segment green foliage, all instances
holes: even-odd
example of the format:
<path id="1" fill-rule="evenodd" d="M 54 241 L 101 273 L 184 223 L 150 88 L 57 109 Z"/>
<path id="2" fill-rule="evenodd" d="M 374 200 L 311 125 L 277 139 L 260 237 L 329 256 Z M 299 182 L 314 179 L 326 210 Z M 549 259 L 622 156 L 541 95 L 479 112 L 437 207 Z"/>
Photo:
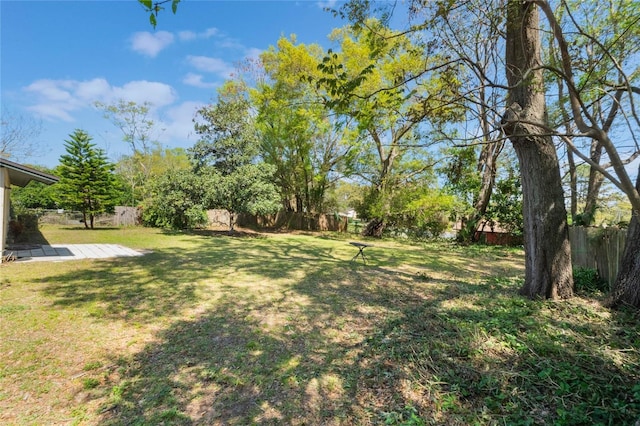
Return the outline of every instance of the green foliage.
<path id="1" fill-rule="evenodd" d="M 68 209 L 82 211 L 84 218 L 85 226 L 93 228 L 93 222 L 96 214 L 111 210 L 115 206 L 113 165 L 109 163 L 103 150 L 96 148 L 95 144 L 91 143 L 92 138 L 85 132 L 81 130 L 76 130 L 65 143 L 67 154 L 61 156 L 59 168 L 55 171 L 60 175 L 60 180 L 56 186 L 58 199 L 61 206 Z"/>
<path id="2" fill-rule="evenodd" d="M 171 149 L 158 146 L 146 153 L 139 152 L 131 155 L 122 156 L 116 164 L 116 170 L 118 182 L 121 188 L 119 205 L 137 206 L 142 200 L 148 196 L 149 188 L 149 183 L 161 175 L 168 171 L 191 169 L 190 160 L 185 150 L 181 148 L 175 148 Z"/>
<path id="3" fill-rule="evenodd" d="M 456 195 L 458 201 L 465 205 L 464 211 L 471 209 L 473 205 L 481 186 L 481 179 L 477 166 L 478 152 L 475 146 L 464 147 L 448 148 L 443 150 L 442 154 L 445 160 L 438 171 L 445 177 L 445 188 L 451 193 Z"/>
<path id="4" fill-rule="evenodd" d="M 315 83 L 319 90 L 323 90 L 326 104 L 337 113 L 355 120 L 362 140 L 355 149 L 358 155 L 353 162 L 353 173 L 369 182 L 372 193 L 368 194 L 360 210 L 366 210 L 365 217 L 375 218 L 379 226 L 367 227 L 365 233 L 379 234 L 391 217 L 394 194 L 410 180 L 428 179 L 431 173 L 430 156 L 422 134 L 427 129 L 437 129 L 449 121 L 459 117 L 460 111 L 455 102 L 449 102 L 456 94 L 461 82 L 442 62 L 445 58 L 435 55 L 424 58 L 424 52 L 409 35 L 389 29 L 382 21 L 371 19 L 358 26 L 348 26 L 334 31 L 330 37 L 340 43 L 341 52 L 328 51 L 318 68 L 323 74 Z M 430 72 L 437 67 L 440 72 Z"/>
<path id="5" fill-rule="evenodd" d="M 584 294 L 599 293 L 605 293 L 609 292 L 609 284 L 599 276 L 597 269 L 587 268 L 573 268 L 573 274 L 574 284 L 576 292 Z"/>
<path id="6" fill-rule="evenodd" d="M 206 193 L 204 179 L 188 170 L 169 170 L 155 179 L 150 186 L 150 196 L 144 201 L 142 218 L 145 225 L 176 229 L 187 229 L 196 228 L 208 224 L 204 202 Z"/>
<path id="7" fill-rule="evenodd" d="M 262 214 L 275 212 L 279 207 L 279 198 L 277 190 L 273 183 L 274 168 L 257 160 L 259 145 L 254 119 L 249 112 L 250 103 L 236 89 L 232 82 L 221 89 L 219 103 L 203 108 L 197 112 L 202 120 L 194 126 L 201 139 L 189 150 L 197 173 L 202 177 L 206 193 L 202 199 L 206 207 L 227 209 L 232 215 L 229 229 L 233 230 L 233 214 L 243 213 Z"/>
<path id="8" fill-rule="evenodd" d="M 201 137 L 194 146 L 188 150 L 194 164 L 195 170 L 198 171 L 203 168 L 210 166 L 223 175 L 229 174 L 239 167 L 251 163 L 258 153 L 259 144 L 255 124 L 249 112 L 250 105 L 247 99 L 239 98 L 233 99 L 221 99 L 215 104 L 204 107 L 197 111 L 198 116 L 195 126 L 196 133 Z"/>
<path id="9" fill-rule="evenodd" d="M 47 185 L 40 182 L 33 181 L 24 187 L 13 187 L 11 191 L 11 206 L 16 211 L 23 211 L 26 209 L 56 209 L 58 206 L 56 198 L 57 189 L 55 185 Z M 55 174 L 55 170 L 35 167 L 37 169 L 50 174 Z"/>
<path id="10" fill-rule="evenodd" d="M 474 208 L 481 186 L 481 176 L 478 170 L 478 152 L 475 146 L 463 147 L 447 148 L 442 150 L 442 154 L 444 161 L 437 171 L 445 178 L 444 189 L 455 197 L 455 201 L 453 209 L 455 218 L 468 218 L 474 215 Z M 468 222 L 472 229 L 462 229 L 457 237 L 463 241 L 470 241 L 470 238 L 475 232 L 476 223 Z"/>
<path id="11" fill-rule="evenodd" d="M 487 210 L 486 214 L 490 221 L 499 223 L 503 228 L 516 235 L 522 235 L 524 226 L 523 221 L 522 195 L 521 184 L 519 176 L 511 175 L 497 181 L 494 190 L 491 201 Z"/>
<path id="12" fill-rule="evenodd" d="M 93 378 L 89 377 L 91 378 L 86 378 L 82 379 L 83 389 L 88 390 L 93 389 L 99 386 L 100 384 L 100 380 L 96 378 Z"/>
<path id="13" fill-rule="evenodd" d="M 281 37 L 276 45 L 261 55 L 261 60 L 266 76 L 250 94 L 258 112 L 256 123 L 261 139 L 261 155 L 264 161 L 275 167 L 274 180 L 289 210 L 311 212 L 327 212 L 326 196 L 339 172 L 349 174 L 349 164 L 356 152 L 353 148 L 357 134 L 348 121 L 331 113 L 322 102 L 321 93 L 309 80 L 313 76 L 318 77 L 317 64 L 323 53 L 319 45 L 295 44 L 295 39 Z"/>
<path id="14" fill-rule="evenodd" d="M 144 188 L 147 182 L 152 176 L 155 158 L 158 152 L 163 152 L 158 143 L 153 138 L 156 128 L 156 123 L 149 117 L 152 105 L 149 101 L 141 104 L 121 99 L 111 104 L 96 102 L 95 106 L 103 112 L 103 116 L 122 132 L 122 139 L 129 147 L 131 151 L 129 155 L 125 155 L 118 161 L 117 168 L 118 173 L 123 177 L 129 187 L 127 191 L 131 197 L 126 200 L 126 205 L 134 206 L 145 197 Z"/>
<path id="15" fill-rule="evenodd" d="M 204 173 L 207 177 L 206 190 L 206 205 L 211 208 L 225 209 L 234 214 L 244 213 L 255 214 L 269 214 L 277 212 L 281 206 L 278 191 L 272 181 L 274 168 L 264 163 L 248 164 L 239 167 L 229 174 L 224 175 L 213 169 L 208 173 Z M 233 217 L 229 227 L 233 230 Z"/>
<path id="16" fill-rule="evenodd" d="M 428 186 L 413 183 L 401 186 L 390 196 L 384 197 L 374 188 L 370 188 L 366 192 L 362 202 L 358 204 L 356 209 L 358 216 L 364 220 L 370 220 L 382 217 L 386 217 L 388 232 L 395 233 L 404 233 L 409 236 L 415 238 L 437 237 L 445 231 L 455 204 L 452 196 Z"/>
<path id="17" fill-rule="evenodd" d="M 157 19 L 158 13 L 164 9 L 163 5 L 171 2 L 171 9 L 173 14 L 177 14 L 178 5 L 181 0 L 159 0 L 154 2 L 153 0 L 138 0 L 138 3 L 142 6 L 145 11 L 149 13 L 149 21 L 152 27 L 155 29 L 157 25 Z"/>

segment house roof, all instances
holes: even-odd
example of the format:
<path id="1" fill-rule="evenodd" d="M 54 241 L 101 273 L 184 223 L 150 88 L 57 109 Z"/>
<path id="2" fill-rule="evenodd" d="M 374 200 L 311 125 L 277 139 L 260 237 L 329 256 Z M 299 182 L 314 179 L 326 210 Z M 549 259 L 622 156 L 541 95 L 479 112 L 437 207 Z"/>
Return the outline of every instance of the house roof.
<path id="1" fill-rule="evenodd" d="M 22 187 L 26 186 L 29 182 L 33 180 L 47 184 L 52 184 L 58 182 L 59 178 L 55 176 L 21 164 L 16 163 L 0 157 L 0 168 L 8 169 L 9 181 L 12 185 L 16 185 Z"/>

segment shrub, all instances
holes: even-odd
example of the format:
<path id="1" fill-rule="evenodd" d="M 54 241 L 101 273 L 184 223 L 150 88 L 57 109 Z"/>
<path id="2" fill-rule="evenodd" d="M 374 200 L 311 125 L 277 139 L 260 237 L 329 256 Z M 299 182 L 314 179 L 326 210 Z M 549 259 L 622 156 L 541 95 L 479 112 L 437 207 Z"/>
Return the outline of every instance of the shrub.
<path id="1" fill-rule="evenodd" d="M 574 268 L 573 271 L 574 285 L 577 292 L 582 293 L 595 293 L 600 292 L 605 293 L 609 291 L 609 284 L 600 277 L 596 269 L 588 268 Z"/>

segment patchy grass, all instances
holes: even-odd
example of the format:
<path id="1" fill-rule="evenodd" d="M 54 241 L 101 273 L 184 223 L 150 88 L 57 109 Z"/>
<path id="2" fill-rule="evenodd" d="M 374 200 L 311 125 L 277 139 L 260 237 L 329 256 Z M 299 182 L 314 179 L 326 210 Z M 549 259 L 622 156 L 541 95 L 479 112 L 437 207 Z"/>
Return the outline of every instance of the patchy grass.
<path id="1" fill-rule="evenodd" d="M 490 247 L 460 247 L 444 243 L 409 244 L 395 241 L 373 241 L 374 247 L 366 249 L 369 265 L 349 261 L 357 251 L 342 235 L 270 234 L 243 234 L 235 239 L 215 232 L 172 233 L 140 228 L 90 231 L 49 227 L 42 231 L 49 243 L 117 243 L 152 252 L 140 258 L 4 264 L 0 269 L 0 424 L 185 424 L 323 424 L 394 424 L 399 425 L 454 424 L 633 424 L 640 418 L 639 323 L 635 313 L 607 311 L 595 299 L 579 298 L 564 302 L 530 301 L 516 295 L 522 279 L 523 256 L 519 250 Z"/>

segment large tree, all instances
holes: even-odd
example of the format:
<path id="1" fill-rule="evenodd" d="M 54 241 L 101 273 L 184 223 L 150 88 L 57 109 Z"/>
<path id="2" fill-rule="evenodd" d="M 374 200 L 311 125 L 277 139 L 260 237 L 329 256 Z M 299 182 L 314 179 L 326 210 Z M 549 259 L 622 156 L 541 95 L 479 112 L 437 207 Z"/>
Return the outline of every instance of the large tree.
<path id="1" fill-rule="evenodd" d="M 156 124 L 151 117 L 152 104 L 145 102 L 141 104 L 121 99 L 116 102 L 109 104 L 96 101 L 95 106 L 103 112 L 104 117 L 120 130 L 123 142 L 129 147 L 130 153 L 123 155 L 117 164 L 117 172 L 124 177 L 130 188 L 131 200 L 127 200 L 130 205 L 135 205 L 145 197 L 144 188 L 152 174 L 154 151 L 163 151 L 155 138 L 156 134 Z"/>
<path id="2" fill-rule="evenodd" d="M 203 176 L 206 183 L 205 205 L 209 208 L 224 208 L 230 211 L 230 232 L 233 230 L 236 215 L 240 213 L 265 214 L 277 211 L 280 205 L 278 194 L 273 181 L 273 169 L 264 163 L 259 157 L 259 142 L 254 120 L 250 112 L 250 105 L 243 92 L 237 90 L 232 81 L 220 89 L 217 103 L 199 109 L 195 128 L 200 138 L 189 152 L 193 159 L 195 172 Z"/>
<path id="3" fill-rule="evenodd" d="M 509 87 L 508 108 L 503 120 L 504 133 L 509 137 L 519 158 L 523 195 L 525 251 L 525 282 L 520 292 L 529 297 L 564 298 L 573 295 L 573 282 L 566 212 L 558 160 L 554 143 L 550 135 L 544 130 L 546 125 L 546 108 L 543 75 L 541 64 L 541 38 L 538 10 L 533 3 L 511 0 L 507 2 L 506 43 L 506 68 Z"/>
<path id="4" fill-rule="evenodd" d="M 325 201 L 327 192 L 344 173 L 348 173 L 348 165 L 353 153 L 353 134 L 349 118 L 342 119 L 326 109 L 321 101 L 322 91 L 309 81 L 310 76 L 321 76 L 316 64 L 323 56 L 324 50 L 318 45 L 295 44 L 295 38 L 289 39 L 281 37 L 277 44 L 261 55 L 261 64 L 264 75 L 251 92 L 251 97 L 257 111 L 256 123 L 260 132 L 262 158 L 276 168 L 274 176 L 286 209 L 301 212 L 316 213 L 325 211 Z"/>
<path id="5" fill-rule="evenodd" d="M 454 146 L 445 153 L 447 164 L 455 166 L 464 163 L 464 168 L 454 167 L 448 169 L 449 183 L 466 192 L 469 208 L 459 216 L 462 227 L 458 235 L 461 240 L 473 242 L 480 222 L 487 219 L 487 213 L 498 173 L 498 161 L 505 148 L 505 139 L 500 127 L 501 113 L 505 100 L 506 92 L 500 82 L 504 81 L 504 59 L 500 52 L 504 45 L 503 25 L 505 16 L 487 7 L 487 2 L 465 2 L 466 7 L 456 9 L 455 13 L 444 11 L 440 2 L 428 2 L 423 5 L 427 12 L 417 7 L 411 15 L 416 21 L 417 28 L 429 28 L 428 36 L 424 36 L 422 42 L 427 45 L 438 44 L 441 52 L 449 56 L 458 66 L 461 88 L 459 97 L 454 100 L 464 112 L 463 125 L 452 126 L 441 137 Z M 456 176 L 465 168 L 466 176 Z"/>
<path id="6" fill-rule="evenodd" d="M 114 196 L 113 192 L 114 178 L 113 172 L 114 166 L 108 162 L 104 151 L 98 148 L 91 142 L 92 138 L 85 131 L 77 129 L 70 135 L 70 139 L 65 141 L 66 154 L 60 157 L 60 164 L 56 171 L 61 176 L 57 188 L 61 205 L 67 208 L 82 211 L 85 228 L 94 228 L 94 220 L 96 215 L 106 211 L 113 207 Z"/>
<path id="7" fill-rule="evenodd" d="M 328 91 L 327 104 L 338 113 L 356 119 L 364 141 L 357 147 L 361 154 L 355 163 L 355 172 L 371 185 L 369 198 L 375 208 L 369 210 L 369 223 L 363 233 L 372 236 L 381 236 L 391 211 L 393 192 L 412 179 L 431 172 L 431 163 L 426 140 L 422 132 L 426 127 L 436 128 L 443 123 L 458 116 L 460 111 L 455 104 L 442 101 L 456 96 L 459 83 L 455 69 L 447 66 L 448 59 L 436 54 L 424 56 L 424 51 L 405 34 L 389 29 L 383 22 L 370 18 L 359 25 L 353 25 L 334 31 L 332 37 L 341 44 L 340 53 L 329 51 L 320 67 L 326 75 L 317 82 Z"/>
<path id="8" fill-rule="evenodd" d="M 584 84 L 585 79 L 580 77 L 580 66 L 583 62 L 571 54 L 572 45 L 568 41 L 565 28 L 548 2 L 543 0 L 531 0 L 527 5 L 536 6 L 544 13 L 551 30 L 558 55 L 558 67 L 548 67 L 561 81 L 566 90 L 567 102 L 571 112 L 572 121 L 579 136 L 593 139 L 607 155 L 612 171 L 611 173 L 596 161 L 581 153 L 573 143 L 571 137 L 560 135 L 570 149 L 593 168 L 613 182 L 628 198 L 632 206 L 632 218 L 627 235 L 627 243 L 619 274 L 612 290 L 611 302 L 613 306 L 624 304 L 640 307 L 640 263 L 637 258 L 637 243 L 640 239 L 640 227 L 638 223 L 640 212 L 640 192 L 638 188 L 638 177 L 635 185 L 626 166 L 629 160 L 624 158 L 622 149 L 615 142 L 613 129 L 610 124 L 620 108 L 624 107 L 623 99 L 627 100 L 625 111 L 628 137 L 632 139 L 631 158 L 640 153 L 640 146 L 634 136 L 640 126 L 640 119 L 636 112 L 633 99 L 640 91 L 633 83 L 639 77 L 637 40 L 640 33 L 638 29 L 640 6 L 637 2 L 622 2 L 614 8 L 617 18 L 613 29 L 617 34 L 608 42 L 600 40 L 596 34 L 589 34 L 582 27 L 581 23 L 571 15 L 573 11 L 564 3 L 564 12 L 569 15 L 574 31 L 590 41 L 590 46 L 597 49 L 602 60 L 610 63 L 610 72 L 604 72 L 595 66 L 587 75 L 594 75 L 595 83 Z M 593 90 L 612 100 L 612 105 L 607 115 L 592 108 Z M 636 56 L 625 56 L 634 51 Z M 605 119 L 598 118 L 601 113 Z"/>
<path id="9" fill-rule="evenodd" d="M 610 161 L 605 145 L 597 138 L 587 138 L 573 118 L 575 111 L 572 106 L 573 100 L 579 99 L 582 119 L 587 124 L 601 129 L 603 133 L 614 136 L 613 141 L 623 164 L 628 164 L 640 155 L 638 144 L 627 144 L 625 134 L 633 137 L 634 132 L 632 122 L 636 122 L 632 99 L 633 85 L 640 77 L 637 59 L 640 52 L 640 30 L 638 26 L 640 7 L 636 2 L 613 0 L 597 2 L 584 2 L 568 0 L 560 4 L 551 14 L 550 6 L 544 2 L 540 3 L 556 31 L 548 32 L 548 47 L 545 62 L 550 71 L 549 78 L 555 79 L 558 90 L 553 116 L 561 133 L 565 131 L 568 144 L 569 175 L 573 177 L 572 186 L 572 215 L 580 224 L 589 225 L 593 223 L 596 211 L 600 204 L 600 192 L 606 176 L 600 170 L 610 171 L 616 160 Z M 575 191 L 576 168 L 580 163 L 572 149 L 579 149 L 589 161 L 586 199 L 579 214 Z"/>

